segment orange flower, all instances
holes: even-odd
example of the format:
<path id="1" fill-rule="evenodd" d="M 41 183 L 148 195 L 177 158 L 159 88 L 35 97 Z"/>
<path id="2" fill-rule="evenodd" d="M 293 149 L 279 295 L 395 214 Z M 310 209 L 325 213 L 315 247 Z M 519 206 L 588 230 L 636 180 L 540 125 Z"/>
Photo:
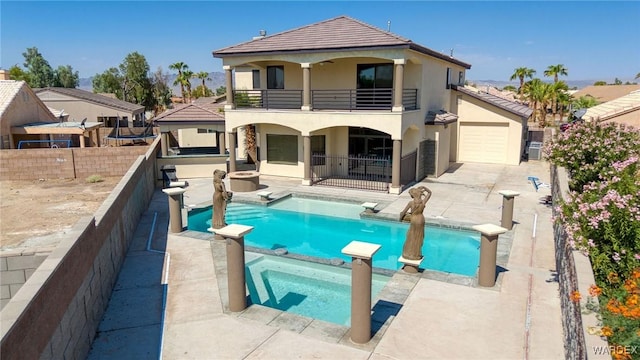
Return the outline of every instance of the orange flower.
<path id="1" fill-rule="evenodd" d="M 631 276 L 632 276 L 632 278 L 636 279 L 640 279 L 640 268 L 635 268 L 637 269 L 634 269 Z"/>
<path id="2" fill-rule="evenodd" d="M 608 281 L 612 284 L 617 283 L 619 280 L 619 278 L 617 274 L 613 272 L 610 272 L 607 277 Z"/>
<path id="3" fill-rule="evenodd" d="M 608 326 L 603 326 L 601 330 L 602 335 L 608 337 L 612 336 L 613 334 L 613 330 Z"/>
<path id="4" fill-rule="evenodd" d="M 627 279 L 624 284 L 623 286 L 626 291 L 630 293 L 634 292 L 632 291 L 637 287 L 636 282 L 630 279 Z"/>
<path id="5" fill-rule="evenodd" d="M 607 310 L 613 314 L 617 314 L 620 313 L 619 302 L 615 299 L 610 299 L 607 304 L 606 307 Z"/>
<path id="6" fill-rule="evenodd" d="M 632 294 L 634 295 L 629 296 L 626 301 L 626 305 L 631 307 L 637 305 L 638 305 L 639 300 L 639 296 L 636 294 Z"/>
<path id="7" fill-rule="evenodd" d="M 581 295 L 579 291 L 573 291 L 570 296 L 570 299 L 574 302 L 579 302 L 581 299 Z"/>
<path id="8" fill-rule="evenodd" d="M 602 294 L 602 289 L 596 285 L 591 285 L 589 289 L 589 293 L 592 297 L 596 297 Z"/>

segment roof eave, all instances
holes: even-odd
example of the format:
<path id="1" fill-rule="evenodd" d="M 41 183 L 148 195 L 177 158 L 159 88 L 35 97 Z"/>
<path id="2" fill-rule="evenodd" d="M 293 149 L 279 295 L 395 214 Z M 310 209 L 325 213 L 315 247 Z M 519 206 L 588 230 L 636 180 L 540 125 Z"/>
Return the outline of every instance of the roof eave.
<path id="1" fill-rule="evenodd" d="M 285 50 L 262 51 L 246 52 L 232 52 L 220 53 L 220 50 L 212 52 L 213 57 L 220 58 L 240 56 L 270 55 L 293 54 L 315 53 L 332 52 L 364 51 L 369 50 L 405 49 L 411 48 L 408 44 L 395 44 L 393 45 L 367 46 L 360 47 L 356 46 L 335 48 L 307 49 Z"/>
<path id="2" fill-rule="evenodd" d="M 445 61 L 450 62 L 463 67 L 467 69 L 471 69 L 471 64 L 469 64 L 454 58 L 430 49 L 420 45 L 412 42 L 409 47 L 411 49 L 427 55 L 432 56 Z"/>

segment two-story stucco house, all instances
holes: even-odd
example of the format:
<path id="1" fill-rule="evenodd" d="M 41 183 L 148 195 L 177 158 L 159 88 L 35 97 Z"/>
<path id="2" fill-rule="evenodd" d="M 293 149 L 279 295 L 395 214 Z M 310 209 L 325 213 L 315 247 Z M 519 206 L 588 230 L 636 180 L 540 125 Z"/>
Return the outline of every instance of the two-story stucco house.
<path id="1" fill-rule="evenodd" d="M 389 193 L 401 193 L 402 187 L 429 175 L 437 176 L 458 160 L 459 120 L 456 109 L 469 95 L 459 93 L 455 88 L 464 84 L 465 74 L 471 65 L 448 55 L 437 52 L 397 35 L 345 16 L 335 18 L 269 36 L 261 36 L 250 41 L 214 51 L 213 56 L 222 59 L 226 75 L 227 101 L 225 108 L 225 122 L 231 149 L 235 148 L 236 134 L 249 125 L 255 126 L 260 173 L 301 178 L 303 184 L 309 185 L 321 182 L 342 186 L 366 187 L 367 182 L 384 183 Z M 232 172 L 234 168 L 236 153 L 230 150 Z M 519 137 L 526 125 L 526 117 L 519 125 Z M 523 145 L 518 141 L 518 152 Z"/>

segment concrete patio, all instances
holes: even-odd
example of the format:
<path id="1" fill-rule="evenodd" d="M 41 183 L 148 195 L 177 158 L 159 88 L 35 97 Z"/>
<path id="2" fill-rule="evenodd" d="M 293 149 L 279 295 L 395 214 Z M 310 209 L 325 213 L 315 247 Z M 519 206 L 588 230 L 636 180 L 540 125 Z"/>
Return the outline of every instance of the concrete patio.
<path id="1" fill-rule="evenodd" d="M 166 195 L 158 191 L 140 223 L 88 358 L 159 357 L 170 359 L 315 358 L 384 359 L 559 359 L 564 357 L 560 303 L 558 298 L 550 208 L 538 201 L 550 191 L 542 188 L 538 193 L 527 180 L 527 176 L 538 176 L 542 182 L 549 182 L 548 163 L 534 161 L 515 166 L 468 164 L 457 166 L 437 179 L 428 179 L 417 185 L 427 185 L 434 193 L 425 210 L 427 222 L 464 227 L 485 223 L 500 224 L 502 197 L 498 192 L 507 189 L 520 192 L 515 201 L 513 229 L 504 235 L 511 245 L 503 248 L 504 256 L 496 287 L 480 288 L 472 278 L 463 279 L 427 271 L 413 275 L 398 272 L 373 303 L 373 339 L 365 345 L 356 345 L 349 340 L 349 328 L 255 305 L 239 313 L 229 313 L 227 306 L 226 264 L 223 241 L 213 240 L 212 235 L 187 231 L 177 234 L 168 234 L 168 212 Z M 380 203 L 378 216 L 396 219 L 410 198 L 406 190 L 400 195 L 300 185 L 300 180 L 260 176 L 261 191 L 268 190 L 276 196 L 292 192 Z M 184 197 L 185 207 L 198 206 L 211 201 L 213 186 L 211 179 L 188 179 L 190 184 Z M 234 200 L 260 201 L 257 192 L 234 193 Z"/>

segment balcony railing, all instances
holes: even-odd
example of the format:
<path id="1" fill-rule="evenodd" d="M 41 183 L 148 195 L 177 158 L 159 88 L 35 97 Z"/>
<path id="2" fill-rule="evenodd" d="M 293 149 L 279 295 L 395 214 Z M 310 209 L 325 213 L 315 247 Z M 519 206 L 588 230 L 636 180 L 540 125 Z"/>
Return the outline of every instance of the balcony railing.
<path id="1" fill-rule="evenodd" d="M 393 88 L 383 89 L 350 89 L 328 90 L 311 90 L 311 106 L 317 110 L 391 110 L 393 105 Z M 234 90 L 234 101 L 237 108 L 289 109 L 300 109 L 302 105 L 302 90 L 282 90 Z M 403 89 L 402 101 L 406 110 L 414 110 L 418 108 L 418 89 Z"/>

